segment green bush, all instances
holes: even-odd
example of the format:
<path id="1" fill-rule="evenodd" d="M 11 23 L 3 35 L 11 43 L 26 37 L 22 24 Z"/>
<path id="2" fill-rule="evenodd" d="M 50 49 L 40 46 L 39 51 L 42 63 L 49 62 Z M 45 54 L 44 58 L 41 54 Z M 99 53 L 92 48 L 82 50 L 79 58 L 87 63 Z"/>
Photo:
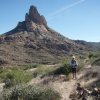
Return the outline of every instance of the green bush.
<path id="1" fill-rule="evenodd" d="M 62 74 L 67 75 L 71 72 L 71 68 L 69 64 L 66 63 L 64 64 L 53 72 L 55 73 L 53 74 L 57 75 Z"/>
<path id="2" fill-rule="evenodd" d="M 99 87 L 100 89 L 100 80 L 97 82 L 96 83 L 97 87 Z"/>
<path id="3" fill-rule="evenodd" d="M 69 61 L 64 61 L 61 67 L 57 68 L 54 72 L 55 75 L 61 75 L 59 74 L 69 75 L 71 72 L 71 67 L 69 63 L 67 62 Z M 78 60 L 77 72 L 78 70 L 79 72 L 82 68 L 83 70 L 84 64 L 83 58 L 82 60 Z"/>
<path id="4" fill-rule="evenodd" d="M 40 65 L 36 64 L 31 65 L 27 64 L 29 65 L 24 65 L 19 67 L 18 65 L 18 67 L 23 70 L 26 70 L 38 67 Z"/>
<path id="5" fill-rule="evenodd" d="M 36 77 L 40 75 L 43 76 L 48 75 L 53 72 L 56 68 L 54 67 L 48 67 L 44 65 L 40 65 L 42 66 L 36 67 L 38 68 L 34 71 L 33 76 Z"/>
<path id="6" fill-rule="evenodd" d="M 100 58 L 96 59 L 95 59 L 92 64 L 93 65 L 100 66 Z"/>
<path id="7" fill-rule="evenodd" d="M 89 56 L 89 60 L 90 59 L 94 57 L 94 54 L 90 53 L 92 54 L 89 54 L 88 58 Z"/>
<path id="8" fill-rule="evenodd" d="M 32 79 L 32 75 L 31 74 L 26 72 L 26 71 L 18 69 L 19 68 L 10 68 L 12 69 L 7 69 L 3 70 L 0 74 L 0 77 L 3 82 L 5 82 L 5 87 L 7 88 L 20 83 L 26 83 Z"/>
<path id="9" fill-rule="evenodd" d="M 35 86 L 20 85 L 18 85 L 14 87 L 9 89 L 5 89 L 2 93 L 1 97 L 0 95 L 0 100 L 2 99 L 3 100 L 60 100 L 61 98 L 60 94 L 54 90 L 50 88 L 48 88 L 41 86 L 33 85 Z"/>
<path id="10" fill-rule="evenodd" d="M 100 56 L 100 52 L 90 52 L 88 56 L 90 59 L 94 58 L 98 58 Z"/>

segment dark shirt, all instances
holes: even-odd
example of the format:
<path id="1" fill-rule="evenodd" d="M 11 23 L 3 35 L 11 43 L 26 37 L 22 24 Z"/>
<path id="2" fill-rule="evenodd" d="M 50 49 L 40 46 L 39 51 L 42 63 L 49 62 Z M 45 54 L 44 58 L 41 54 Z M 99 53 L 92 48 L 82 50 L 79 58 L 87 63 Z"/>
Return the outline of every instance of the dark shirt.
<path id="1" fill-rule="evenodd" d="M 71 66 L 72 68 L 76 68 L 77 66 L 78 65 L 76 60 L 72 59 L 71 62 Z"/>

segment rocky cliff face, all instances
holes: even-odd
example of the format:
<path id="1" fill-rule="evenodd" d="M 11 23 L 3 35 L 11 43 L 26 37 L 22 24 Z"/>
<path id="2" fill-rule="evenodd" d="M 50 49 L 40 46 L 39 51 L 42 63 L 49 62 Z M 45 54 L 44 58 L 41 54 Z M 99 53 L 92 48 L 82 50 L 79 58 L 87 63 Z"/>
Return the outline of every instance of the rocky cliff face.
<path id="1" fill-rule="evenodd" d="M 47 23 L 43 15 L 40 15 L 37 10 L 36 7 L 32 6 L 31 6 L 29 10 L 29 13 L 26 13 L 25 20 L 26 28 L 28 31 L 32 31 L 36 28 L 36 24 L 41 25 L 47 26 Z"/>
<path id="2" fill-rule="evenodd" d="M 25 21 L 27 22 L 28 21 L 32 21 L 37 24 L 44 25 L 45 25 L 46 27 L 47 23 L 44 17 L 44 16 L 39 14 L 36 7 L 35 6 L 31 6 L 29 10 L 29 13 L 30 14 L 26 13 Z"/>
<path id="3" fill-rule="evenodd" d="M 43 27 L 47 27 L 47 21 L 46 21 L 44 16 L 39 14 L 39 12 L 38 12 L 36 7 L 32 5 L 32 7 L 31 5 L 28 13 L 26 13 L 25 18 L 25 20 L 21 22 L 18 22 L 18 23 L 15 29 L 12 30 L 6 33 L 7 34 L 15 34 L 17 32 L 26 31 L 31 32 L 39 29 L 37 28 L 43 26 Z"/>
<path id="4" fill-rule="evenodd" d="M 66 38 L 57 32 L 52 29 L 48 27 L 47 23 L 43 15 L 40 15 L 36 8 L 37 7 L 31 6 L 29 10 L 29 13 L 26 13 L 25 18 L 25 20 L 21 22 L 19 22 L 15 29 L 12 30 L 4 34 L 0 37 L 0 45 L 1 43 L 0 52 L 1 61 L 5 62 L 11 65 L 21 65 L 32 64 L 30 65 L 37 63 L 56 63 L 60 60 L 68 55 L 75 53 L 80 54 L 80 53 L 84 53 L 84 49 L 86 52 L 86 48 L 84 45 L 78 44 L 78 43 L 71 40 L 67 38 Z"/>

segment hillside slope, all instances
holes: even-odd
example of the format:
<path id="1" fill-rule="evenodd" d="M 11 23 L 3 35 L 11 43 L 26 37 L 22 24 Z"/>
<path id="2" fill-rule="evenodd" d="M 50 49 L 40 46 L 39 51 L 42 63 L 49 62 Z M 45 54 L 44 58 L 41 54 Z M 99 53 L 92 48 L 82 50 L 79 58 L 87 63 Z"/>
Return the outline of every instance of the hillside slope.
<path id="1" fill-rule="evenodd" d="M 82 44 L 76 42 L 71 40 L 71 39 L 66 38 L 59 33 L 48 27 L 47 22 L 44 16 L 39 14 L 36 7 L 35 6 L 31 6 L 29 10 L 29 13 L 26 13 L 25 17 L 25 21 L 19 22 L 17 26 L 12 30 L 0 36 L 0 65 L 22 65 L 33 65 L 38 63 L 42 63 L 46 64 L 51 63 L 56 63 L 60 60 L 69 55 L 74 53 L 79 54 L 83 54 L 90 49 L 87 48 L 87 47 Z"/>

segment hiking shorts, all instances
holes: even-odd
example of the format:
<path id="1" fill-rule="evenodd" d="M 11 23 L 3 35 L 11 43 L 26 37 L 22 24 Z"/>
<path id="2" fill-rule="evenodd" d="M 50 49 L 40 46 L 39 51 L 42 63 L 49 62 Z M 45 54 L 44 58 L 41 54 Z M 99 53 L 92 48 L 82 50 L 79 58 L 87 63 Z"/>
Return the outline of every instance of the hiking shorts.
<path id="1" fill-rule="evenodd" d="M 72 68 L 72 73 L 76 73 L 76 68 Z"/>

